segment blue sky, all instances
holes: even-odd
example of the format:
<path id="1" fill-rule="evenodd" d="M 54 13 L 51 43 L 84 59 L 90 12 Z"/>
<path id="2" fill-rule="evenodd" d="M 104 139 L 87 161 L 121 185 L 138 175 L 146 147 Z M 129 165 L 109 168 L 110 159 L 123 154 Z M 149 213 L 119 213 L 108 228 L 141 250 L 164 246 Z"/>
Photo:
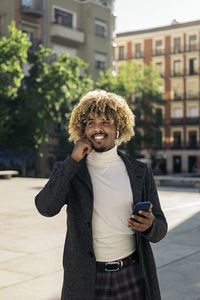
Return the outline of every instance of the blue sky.
<path id="1" fill-rule="evenodd" d="M 115 14 L 117 15 L 116 26 L 116 33 L 121 32 L 156 27 L 160 26 L 169 25 L 175 19 L 179 22 L 193 21 L 194 20 L 200 19 L 200 0 L 115 0 Z"/>

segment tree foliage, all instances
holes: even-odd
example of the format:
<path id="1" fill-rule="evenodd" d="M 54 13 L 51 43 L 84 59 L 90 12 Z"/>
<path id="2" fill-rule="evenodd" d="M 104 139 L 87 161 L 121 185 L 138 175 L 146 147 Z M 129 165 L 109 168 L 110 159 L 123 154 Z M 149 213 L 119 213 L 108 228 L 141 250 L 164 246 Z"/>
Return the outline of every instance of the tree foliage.
<path id="1" fill-rule="evenodd" d="M 144 144 L 146 149 L 152 149 L 156 150 L 160 145 L 160 136 L 161 138 L 160 126 L 162 126 L 162 112 L 160 108 L 164 104 L 164 100 L 162 98 L 162 93 L 161 89 L 162 81 L 158 72 L 154 64 L 146 65 L 141 66 L 132 62 L 127 62 L 121 65 L 116 75 L 111 72 L 111 70 L 107 70 L 105 73 L 101 72 L 97 85 L 98 88 L 104 89 L 118 94 L 124 97 L 127 101 L 134 113 L 136 118 L 135 135 L 127 147 L 128 152 L 132 154 L 136 154 L 140 148 L 142 143 Z M 144 129 L 144 134 L 142 134 L 140 129 Z"/>
<path id="2" fill-rule="evenodd" d="M 11 121 L 10 108 L 12 109 L 14 99 L 17 97 L 17 93 L 20 86 L 21 82 L 24 77 L 23 66 L 27 61 L 28 56 L 27 51 L 31 44 L 28 39 L 27 35 L 16 29 L 14 21 L 9 27 L 10 36 L 9 38 L 3 37 L 0 41 L 0 137 L 2 134 L 6 134 L 6 124 Z"/>
<path id="3" fill-rule="evenodd" d="M 7 51 L 6 67 L 2 59 L 0 66 L 1 74 L 1 78 L 4 78 L 4 85 L 8 81 L 4 88 L 1 80 L 2 87 L 0 98 L 4 103 L 4 114 L 1 115 L 0 128 L 0 145 L 7 149 L 26 155 L 29 151 L 37 148 L 43 141 L 48 139 L 48 135 L 53 123 L 62 121 L 67 124 L 67 116 L 71 111 L 75 103 L 79 100 L 82 95 L 93 87 L 93 83 L 86 72 L 87 66 L 80 58 L 67 55 L 66 53 L 56 56 L 51 49 L 46 49 L 41 45 L 38 52 L 31 53 L 28 60 L 29 72 L 25 75 L 23 70 L 23 66 L 27 61 L 27 52 L 28 48 L 31 44 L 26 35 L 22 33 L 12 24 L 10 28 L 10 39 L 3 38 L 0 49 L 0 58 Z"/>

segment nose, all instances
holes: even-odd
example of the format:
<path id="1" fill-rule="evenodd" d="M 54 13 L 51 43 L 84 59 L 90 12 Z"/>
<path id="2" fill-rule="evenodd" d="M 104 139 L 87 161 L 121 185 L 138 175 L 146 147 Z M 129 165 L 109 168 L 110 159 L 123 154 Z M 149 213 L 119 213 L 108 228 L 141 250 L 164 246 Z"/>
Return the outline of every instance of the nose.
<path id="1" fill-rule="evenodd" d="M 95 133 L 103 133 L 103 130 L 100 126 L 96 126 L 94 130 Z"/>
<path id="2" fill-rule="evenodd" d="M 101 124 L 95 124 L 94 132 L 97 133 L 102 133 L 103 131 L 102 126 L 101 128 Z"/>

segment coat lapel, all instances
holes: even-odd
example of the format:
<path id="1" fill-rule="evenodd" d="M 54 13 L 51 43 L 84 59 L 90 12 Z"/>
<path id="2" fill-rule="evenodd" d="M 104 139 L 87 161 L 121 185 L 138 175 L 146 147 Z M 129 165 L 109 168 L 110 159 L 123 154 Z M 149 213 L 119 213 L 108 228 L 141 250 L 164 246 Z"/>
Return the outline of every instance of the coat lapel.
<path id="1" fill-rule="evenodd" d="M 88 188 L 92 196 L 93 199 L 93 189 L 91 179 L 86 163 L 86 157 L 84 157 L 80 163 L 79 170 L 79 172 L 77 172 L 77 176 L 79 177 L 80 181 L 82 181 Z"/>
<path id="2" fill-rule="evenodd" d="M 126 166 L 127 172 L 129 176 L 133 195 L 133 203 L 140 202 L 143 200 L 142 198 L 143 185 L 144 181 L 145 169 L 144 165 L 140 164 L 135 160 L 130 159 L 129 157 L 118 151 L 118 154 L 124 162 L 125 166 Z"/>

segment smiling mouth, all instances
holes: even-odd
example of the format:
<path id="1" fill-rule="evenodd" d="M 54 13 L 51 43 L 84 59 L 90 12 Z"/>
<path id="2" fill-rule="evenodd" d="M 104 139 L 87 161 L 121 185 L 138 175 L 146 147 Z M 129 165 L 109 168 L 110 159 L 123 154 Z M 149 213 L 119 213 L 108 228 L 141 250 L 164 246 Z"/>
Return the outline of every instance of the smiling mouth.
<path id="1" fill-rule="evenodd" d="M 108 135 L 105 134 L 94 134 L 96 135 L 92 135 L 92 138 L 98 141 L 102 140 L 103 139 Z"/>

